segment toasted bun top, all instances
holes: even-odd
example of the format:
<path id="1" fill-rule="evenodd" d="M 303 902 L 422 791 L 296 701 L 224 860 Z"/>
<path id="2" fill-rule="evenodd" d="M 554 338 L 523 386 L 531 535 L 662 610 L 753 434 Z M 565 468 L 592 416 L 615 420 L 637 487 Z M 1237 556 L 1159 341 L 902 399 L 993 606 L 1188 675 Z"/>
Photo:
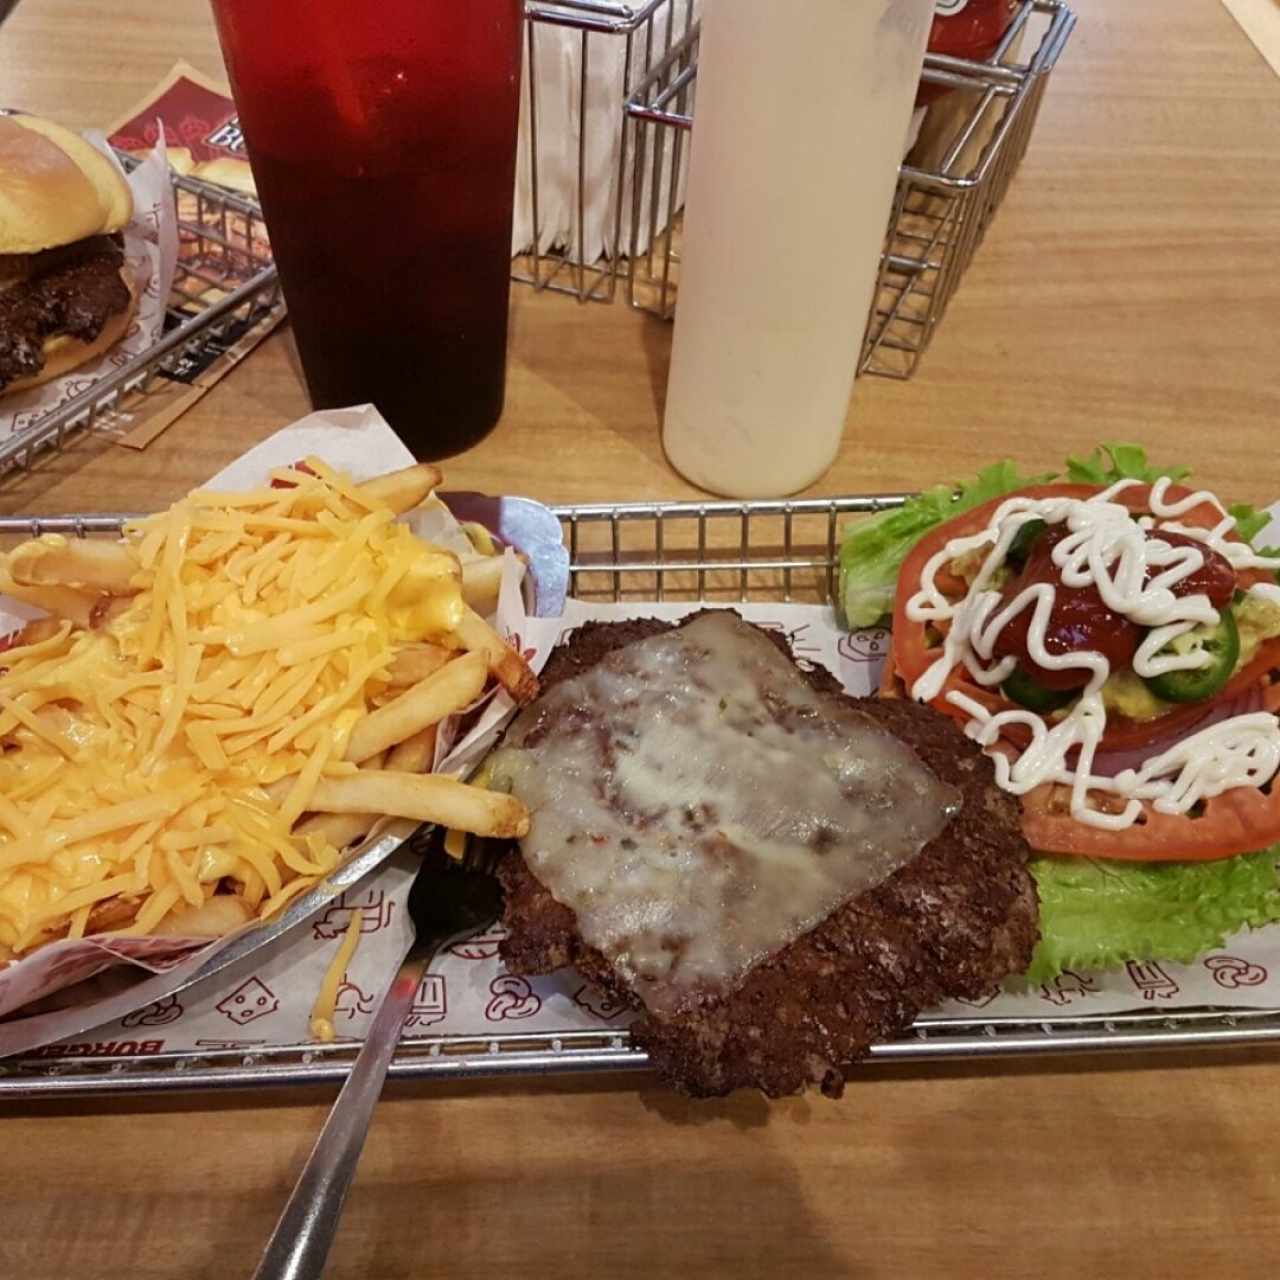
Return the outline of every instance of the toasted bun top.
<path id="1" fill-rule="evenodd" d="M 58 125 L 31 115 L 0 116 L 0 254 L 34 253 L 96 235 L 113 233 L 125 227 L 134 212 L 131 191 L 121 175 L 104 155 L 78 135 Z"/>

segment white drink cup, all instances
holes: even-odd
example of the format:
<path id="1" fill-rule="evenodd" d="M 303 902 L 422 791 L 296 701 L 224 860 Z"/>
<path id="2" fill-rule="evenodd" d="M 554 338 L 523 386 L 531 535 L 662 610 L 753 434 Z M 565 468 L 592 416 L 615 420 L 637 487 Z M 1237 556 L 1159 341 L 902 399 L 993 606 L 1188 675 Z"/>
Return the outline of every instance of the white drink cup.
<path id="1" fill-rule="evenodd" d="M 697 486 L 734 497 L 769 497 L 795 492 L 817 480 L 833 461 L 840 445 L 934 8 L 933 0 L 705 0 L 677 314 L 663 430 L 663 445 L 673 466 Z"/>

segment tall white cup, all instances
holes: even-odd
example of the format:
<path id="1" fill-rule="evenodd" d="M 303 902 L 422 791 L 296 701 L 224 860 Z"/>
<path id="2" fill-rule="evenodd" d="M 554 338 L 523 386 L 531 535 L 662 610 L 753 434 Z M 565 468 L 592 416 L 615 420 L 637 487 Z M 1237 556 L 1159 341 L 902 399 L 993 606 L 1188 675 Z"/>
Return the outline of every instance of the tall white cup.
<path id="1" fill-rule="evenodd" d="M 934 7 L 934 0 L 705 0 L 678 304 L 663 431 L 663 444 L 672 465 L 695 485 L 737 498 L 777 496 L 804 488 L 822 475 L 839 450 Z"/>

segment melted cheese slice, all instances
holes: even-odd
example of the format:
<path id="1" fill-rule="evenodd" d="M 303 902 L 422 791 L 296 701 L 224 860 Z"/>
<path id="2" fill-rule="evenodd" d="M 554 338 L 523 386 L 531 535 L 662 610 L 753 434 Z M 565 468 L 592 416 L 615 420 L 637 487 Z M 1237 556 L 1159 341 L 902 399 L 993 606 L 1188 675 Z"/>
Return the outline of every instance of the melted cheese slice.
<path id="1" fill-rule="evenodd" d="M 424 543 L 341 475 L 310 459 L 311 474 L 289 468 L 272 477 L 281 485 L 244 494 L 196 494 L 126 530 L 126 544 L 137 563 L 136 596 L 98 631 L 63 625 L 53 637 L 0 656 L 0 960 L 65 932 L 103 927 L 126 933 L 149 933 L 176 907 L 197 906 L 222 885 L 242 894 L 260 914 L 274 911 L 338 864 L 338 849 L 290 832 L 321 778 L 355 769 L 344 758 L 347 738 L 387 684 L 386 671 L 399 644 L 447 635 L 463 617 L 459 562 L 453 554 Z"/>
<path id="2" fill-rule="evenodd" d="M 492 787 L 517 794 L 531 810 L 531 831 L 521 846 L 529 869 L 557 900 L 574 911 L 583 940 L 602 952 L 652 1011 L 668 1014 L 736 986 L 751 968 L 817 925 L 843 903 L 880 883 L 916 856 L 943 828 L 959 799 L 911 750 L 842 698 L 817 692 L 768 638 L 730 612 L 717 612 L 660 635 L 616 650 L 584 674 L 555 686 L 517 719 L 492 764 Z"/>

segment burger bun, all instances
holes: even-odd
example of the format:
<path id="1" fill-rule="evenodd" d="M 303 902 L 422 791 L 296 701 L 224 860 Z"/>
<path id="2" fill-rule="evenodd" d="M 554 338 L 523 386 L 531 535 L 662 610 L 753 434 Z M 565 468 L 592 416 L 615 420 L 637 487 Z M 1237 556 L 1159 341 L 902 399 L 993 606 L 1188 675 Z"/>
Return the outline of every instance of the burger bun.
<path id="1" fill-rule="evenodd" d="M 38 117 L 20 114 L 0 117 L 0 255 L 33 254 L 94 236 L 115 233 L 126 226 L 133 214 L 132 194 L 120 171 L 107 157 L 73 131 Z"/>

